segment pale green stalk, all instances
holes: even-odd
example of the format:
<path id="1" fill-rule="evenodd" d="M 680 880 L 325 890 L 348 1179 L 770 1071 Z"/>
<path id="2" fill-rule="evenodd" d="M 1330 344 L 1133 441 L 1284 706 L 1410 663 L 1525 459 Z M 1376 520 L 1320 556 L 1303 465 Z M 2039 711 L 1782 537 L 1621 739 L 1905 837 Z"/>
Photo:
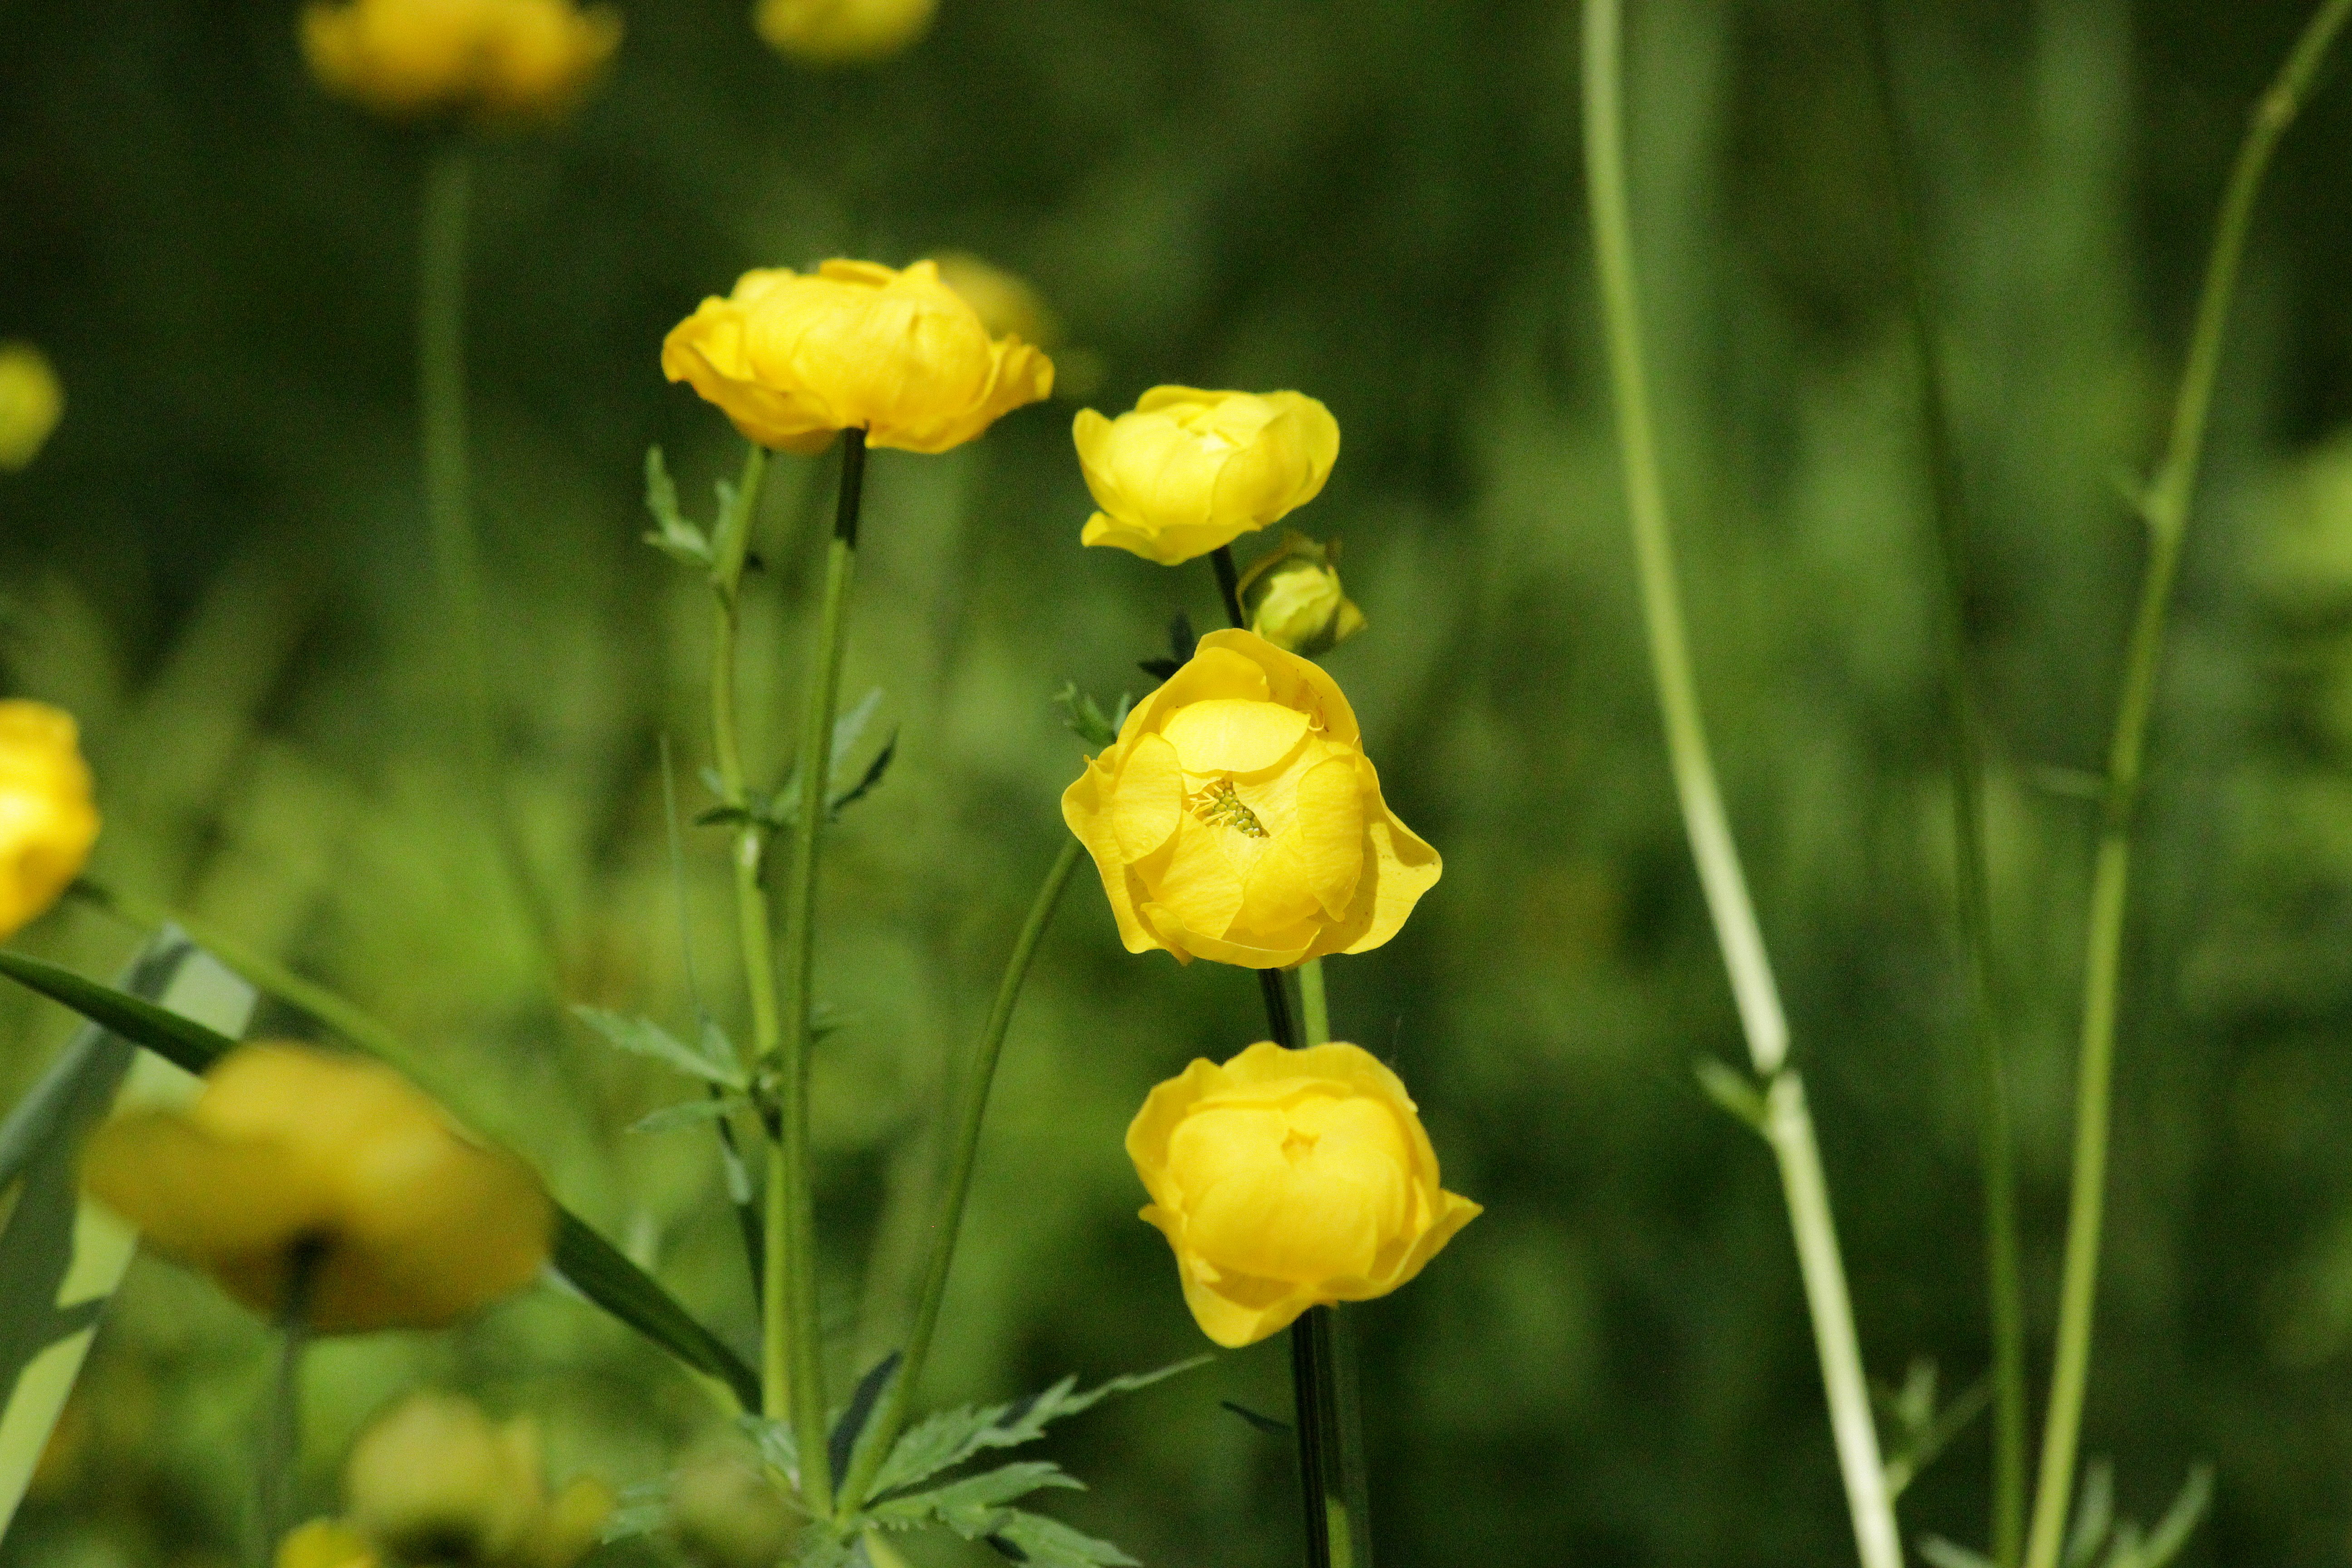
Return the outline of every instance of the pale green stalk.
<path id="1" fill-rule="evenodd" d="M 861 1506 L 873 1478 L 906 1424 L 911 1401 L 937 1328 L 968 1198 L 992 1080 L 1015 1006 L 1038 945 L 1085 847 L 1074 836 L 1065 844 L 1040 887 L 1010 955 L 974 1056 L 961 1084 L 955 1120 L 956 1132 L 939 1205 L 922 1290 L 899 1367 L 856 1451 L 839 1497 L 844 1512 Z"/>
<path id="2" fill-rule="evenodd" d="M 1622 0 L 1584 0 L 1583 113 L 1591 222 L 1620 447 L 1652 660 L 1678 799 L 1756 1072 L 1769 1081 L 1764 1130 L 1779 1162 L 1822 1373 L 1835 1445 L 1861 1561 L 1865 1568 L 1900 1568 L 1901 1552 L 1814 1133 L 1798 1075 L 1785 1066 L 1789 1030 L 1716 780 L 1694 679 L 1673 561 L 1671 531 L 1651 417 L 1632 249 L 1620 98 Z"/>
<path id="3" fill-rule="evenodd" d="M 1309 1047 L 1327 1042 L 1331 1038 L 1328 998 L 1321 960 L 1318 957 L 1300 964 L 1297 971 L 1303 1018 L 1303 1044 Z"/>
<path id="4" fill-rule="evenodd" d="M 2183 536 L 2195 489 L 2227 324 L 2256 200 L 2276 144 L 2294 119 L 2331 45 L 2352 13 L 2352 0 L 2327 0 L 2312 17 L 2277 76 L 2256 107 L 2225 190 L 2162 462 L 2142 504 L 2149 544 L 2110 747 L 2088 920 L 2073 1173 L 2056 1352 L 2033 1512 L 2025 1559 L 2026 1568 L 2057 1568 L 2067 1525 L 2089 1365 L 2103 1217 L 2113 1060 L 2132 836 L 2142 785 L 2146 739 Z"/>
<path id="5" fill-rule="evenodd" d="M 799 783 L 784 910 L 785 930 L 782 1004 L 788 1035 L 774 1064 L 779 1089 L 777 1146 L 770 1168 L 762 1343 L 772 1414 L 782 1411 L 786 1394 L 802 1468 L 801 1499 L 814 1515 L 833 1511 L 833 1484 L 826 1439 L 826 1409 L 815 1272 L 816 1245 L 808 1106 L 815 896 L 821 833 L 829 810 L 832 749 L 866 452 L 864 430 L 851 428 L 843 434 L 841 481 L 835 525 L 828 548 L 817 638 L 811 660 L 796 764 Z"/>

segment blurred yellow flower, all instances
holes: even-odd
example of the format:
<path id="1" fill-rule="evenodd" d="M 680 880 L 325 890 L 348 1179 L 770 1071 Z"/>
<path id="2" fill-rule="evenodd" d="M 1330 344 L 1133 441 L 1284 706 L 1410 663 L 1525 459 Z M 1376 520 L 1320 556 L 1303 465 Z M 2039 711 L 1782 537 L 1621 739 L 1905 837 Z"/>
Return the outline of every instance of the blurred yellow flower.
<path id="1" fill-rule="evenodd" d="M 1318 667 L 1244 630 L 1206 636 L 1192 659 L 1129 713 L 1115 743 L 1093 760 L 1063 796 L 1064 819 L 1093 856 L 1129 952 L 1164 948 L 1186 963 L 1196 956 L 1254 968 L 1284 967 L 1328 953 L 1362 952 L 1388 942 L 1441 873 L 1440 856 L 1389 811 L 1351 710 L 1336 683 Z"/>
<path id="2" fill-rule="evenodd" d="M 386 1066 L 280 1042 L 242 1046 L 208 1072 L 204 1091 L 185 1112 L 139 1112 L 108 1124 L 90 1142 L 84 1175 L 91 1194 L 135 1224 L 159 1250 L 213 1274 L 228 1294 L 261 1313 L 282 1315 L 298 1258 L 312 1269 L 305 1324 L 320 1333 L 446 1326 L 531 1281 L 550 1252 L 553 1207 L 535 1176 L 512 1156 L 483 1147 L 456 1130 L 436 1105 Z"/>
<path id="3" fill-rule="evenodd" d="M 338 1521 L 319 1518 L 292 1530 L 279 1543 L 274 1560 L 275 1568 L 378 1568 L 380 1559 L 369 1541 Z"/>
<path id="4" fill-rule="evenodd" d="M 91 774 L 78 748 L 78 728 L 69 714 L 37 701 L 0 700 L 0 940 L 5 940 L 47 910 L 80 872 L 100 831 L 100 817 L 93 805 Z"/>
<path id="5" fill-rule="evenodd" d="M 31 463 L 61 419 L 64 404 L 63 389 L 47 357 L 37 348 L 23 342 L 0 342 L 0 471 L 20 471 Z"/>
<path id="6" fill-rule="evenodd" d="M 762 1467 L 746 1454 L 709 1450 L 689 1459 L 671 1478 L 668 1492 L 670 1526 L 693 1560 L 718 1568 L 771 1568 L 783 1557 L 799 1528 L 799 1521 Z"/>
<path id="7" fill-rule="evenodd" d="M 1339 451 L 1339 428 L 1324 404 L 1293 391 L 1254 394 L 1167 385 L 1146 392 L 1132 411 L 1113 420 L 1090 408 L 1076 415 L 1074 437 L 1087 485 L 1099 509 L 1083 527 L 1082 543 L 1120 547 L 1162 564 L 1175 565 L 1229 544 L 1242 533 L 1266 527 L 1320 493 Z"/>
<path id="8" fill-rule="evenodd" d="M 349 0 L 346 4 L 310 3 L 302 13 L 301 42 L 311 72 L 331 90 L 388 116 L 410 118 L 443 111 L 476 112 L 490 116 L 545 117 L 569 109 L 618 47 L 623 27 L 618 13 L 607 5 L 582 11 L 570 0 Z"/>
<path id="9" fill-rule="evenodd" d="M 928 32 L 937 7 L 937 0 L 759 0 L 752 18 L 759 36 L 780 53 L 807 64 L 823 66 L 874 64 L 892 58 L 915 45 Z"/>
<path id="10" fill-rule="evenodd" d="M 1285 650 L 1313 658 L 1363 630 L 1368 623 L 1360 608 L 1344 595 L 1337 568 L 1339 541 L 1321 545 L 1305 535 L 1288 531 L 1280 548 L 1257 562 L 1239 578 L 1239 591 L 1250 630 Z"/>
<path id="11" fill-rule="evenodd" d="M 569 1568 L 593 1547 L 615 1500 L 610 1489 L 592 1477 L 575 1479 L 550 1499 L 545 1489 L 538 1429 L 527 1416 L 495 1425 L 470 1400 L 453 1394 L 420 1391 L 408 1396 L 373 1421 L 357 1440 L 345 1468 L 347 1523 L 401 1559 L 533 1568 Z"/>
<path id="12" fill-rule="evenodd" d="M 993 335 L 1016 337 L 1051 353 L 1061 340 L 1059 326 L 1040 295 L 1026 280 L 970 253 L 948 252 L 935 258 L 941 281 L 971 306 L 986 331 Z"/>
<path id="13" fill-rule="evenodd" d="M 1261 1041 L 1222 1066 L 1196 1058 L 1181 1076 L 1156 1086 L 1127 1132 L 1126 1148 L 1152 1200 L 1140 1215 L 1163 1232 L 1175 1254 L 1186 1300 L 1202 1331 L 1220 1345 L 1234 1349 L 1273 1335 L 1311 1307 L 1381 1297 L 1410 1280 L 1482 1206 L 1441 1188 L 1438 1160 L 1404 1086 L 1393 1072 L 1354 1044 L 1330 1043 L 1295 1051 Z"/>
<path id="14" fill-rule="evenodd" d="M 745 273 L 729 298 L 709 298 L 665 339 L 661 365 L 669 381 L 684 381 L 723 411 L 745 437 L 768 447 L 805 453 L 821 449 L 839 429 L 864 427 L 872 445 L 934 454 L 975 438 L 1001 416 L 1051 394 L 1052 361 L 1016 336 L 992 337 L 972 307 L 942 282 L 936 264 L 926 259 L 899 271 L 875 263 L 835 259 L 810 275 L 769 268 Z"/>

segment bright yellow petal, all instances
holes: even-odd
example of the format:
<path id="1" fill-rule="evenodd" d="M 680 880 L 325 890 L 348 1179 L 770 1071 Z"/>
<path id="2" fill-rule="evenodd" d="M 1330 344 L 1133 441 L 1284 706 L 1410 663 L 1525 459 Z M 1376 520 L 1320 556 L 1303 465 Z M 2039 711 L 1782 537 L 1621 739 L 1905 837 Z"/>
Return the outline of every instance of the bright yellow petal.
<path id="1" fill-rule="evenodd" d="M 1255 774 L 1278 766 L 1290 755 L 1307 731 L 1307 715 L 1276 703 L 1241 699 L 1215 699 L 1192 702 L 1171 714 L 1161 731 L 1189 773 Z"/>
<path id="2" fill-rule="evenodd" d="M 1118 769 L 1111 805 L 1111 822 L 1118 847 L 1129 864 L 1143 859 L 1160 848 L 1176 830 L 1181 817 L 1184 791 L 1183 770 L 1177 749 L 1160 734 L 1142 735 Z"/>

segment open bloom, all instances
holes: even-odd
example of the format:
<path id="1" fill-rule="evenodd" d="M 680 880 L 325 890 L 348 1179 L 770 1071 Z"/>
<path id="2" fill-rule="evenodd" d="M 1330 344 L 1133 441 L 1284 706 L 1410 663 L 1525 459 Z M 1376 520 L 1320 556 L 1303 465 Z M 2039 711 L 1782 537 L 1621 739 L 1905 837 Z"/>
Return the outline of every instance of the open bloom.
<path id="1" fill-rule="evenodd" d="M 810 274 L 768 268 L 745 273 L 729 298 L 709 297 L 664 341 L 661 366 L 669 381 L 684 381 L 724 412 L 745 437 L 767 447 L 804 453 L 818 450 L 839 430 L 862 426 L 872 445 L 934 454 L 975 438 L 1001 416 L 1051 394 L 1052 361 L 1016 336 L 992 337 L 971 304 L 942 282 L 936 263 L 919 260 L 901 271 L 870 262 L 835 259 Z"/>
<path id="2" fill-rule="evenodd" d="M 536 1178 L 512 1156 L 482 1146 L 456 1131 L 437 1106 L 386 1066 L 292 1044 L 261 1043 L 238 1047 L 210 1070 L 203 1092 L 186 1111 L 142 1112 L 115 1121 L 94 1135 L 84 1163 L 89 1191 L 140 1228 L 157 1249 L 212 1274 L 231 1296 L 265 1315 L 282 1316 L 297 1268 L 309 1271 L 304 1323 L 320 1333 L 446 1326 L 531 1281 L 550 1253 L 553 1207 Z"/>
<path id="3" fill-rule="evenodd" d="M 301 42 L 312 73 L 331 90 L 388 116 L 405 119 L 443 111 L 470 111 L 493 116 L 530 117 L 560 113 L 572 104 L 618 47 L 623 27 L 617 12 L 606 6 L 581 12 L 571 0 L 351 0 L 346 4 L 312 3 L 302 14 Z"/>
<path id="4" fill-rule="evenodd" d="M 1186 1300 L 1202 1331 L 1221 1346 L 1237 1348 L 1271 1336 L 1311 1307 L 1381 1297 L 1410 1280 L 1482 1206 L 1441 1188 L 1438 1160 L 1404 1086 L 1395 1074 L 1358 1046 L 1334 1042 L 1295 1051 L 1261 1041 L 1222 1066 L 1202 1059 L 1152 1090 L 1127 1132 L 1126 1148 L 1152 1200 L 1140 1215 L 1164 1234 L 1175 1254 Z"/>
<path id="5" fill-rule="evenodd" d="M 917 44 L 930 27 L 938 0 L 761 0 L 754 13 L 754 27 L 762 39 L 781 53 L 813 66 L 877 64 Z"/>
<path id="6" fill-rule="evenodd" d="M 47 357 L 29 342 L 0 342 L 0 471 L 20 471 L 31 463 L 61 419 L 64 405 L 63 389 Z"/>
<path id="7" fill-rule="evenodd" d="M 1290 391 L 1256 394 L 1164 385 L 1147 392 L 1130 412 L 1110 420 L 1090 407 L 1077 414 L 1073 433 L 1087 486 L 1099 508 L 1081 531 L 1083 544 L 1116 546 L 1163 564 L 1178 564 L 1228 544 L 1241 534 L 1270 525 L 1320 493 L 1339 451 L 1339 428 L 1328 409 L 1318 400 Z"/>
<path id="8" fill-rule="evenodd" d="M 1319 667 L 1237 629 L 1202 637 L 1193 658 L 1130 711 L 1116 740 L 1063 795 L 1064 818 L 1093 856 L 1129 952 L 1165 948 L 1184 963 L 1200 956 L 1254 968 L 1284 967 L 1328 953 L 1362 952 L 1388 942 L 1442 872 L 1440 856 L 1389 811 L 1352 711 L 1335 682 Z"/>
<path id="9" fill-rule="evenodd" d="M 92 803 L 92 777 L 79 751 L 76 721 L 64 711 L 32 700 L 0 700 L 0 940 L 9 936 L 47 910 L 81 870 L 100 830 L 100 819 Z"/>

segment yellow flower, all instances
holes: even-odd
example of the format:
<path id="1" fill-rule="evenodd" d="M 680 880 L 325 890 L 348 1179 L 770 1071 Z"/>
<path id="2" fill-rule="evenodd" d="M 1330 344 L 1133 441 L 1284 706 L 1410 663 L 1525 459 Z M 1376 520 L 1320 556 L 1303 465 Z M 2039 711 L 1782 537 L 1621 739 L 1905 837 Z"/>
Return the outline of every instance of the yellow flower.
<path id="1" fill-rule="evenodd" d="M 669 381 L 685 381 L 722 410 L 747 438 L 768 447 L 805 453 L 819 450 L 839 429 L 865 427 L 871 445 L 934 454 L 975 438 L 1001 416 L 1051 394 L 1054 367 L 1047 357 L 1016 337 L 992 338 L 971 306 L 942 282 L 936 263 L 919 260 L 902 271 L 870 262 L 826 260 L 814 275 L 770 268 L 745 273 L 729 298 L 709 298 L 665 340 L 661 365 Z"/>
<path id="2" fill-rule="evenodd" d="M 37 348 L 25 342 L 0 342 L 0 471 L 20 471 L 30 464 L 61 419 L 64 404 L 63 389 L 48 359 Z"/>
<path id="3" fill-rule="evenodd" d="M 5 940 L 47 910 L 81 871 L 100 829 L 100 817 L 92 804 L 90 773 L 78 749 L 78 729 L 70 715 L 45 704 L 18 700 L 0 701 L 0 940 Z"/>
<path id="4" fill-rule="evenodd" d="M 351 0 L 346 4 L 312 3 L 302 13 L 301 41 L 311 71 L 329 89 L 383 114 L 405 119 L 442 111 L 473 111 L 493 116 L 543 117 L 568 110 L 615 50 L 623 30 L 618 13 L 607 6 L 578 11 L 571 0 Z"/>
<path id="5" fill-rule="evenodd" d="M 746 1455 L 711 1450 L 689 1459 L 671 1477 L 668 1497 L 671 1527 L 693 1560 L 720 1568 L 771 1568 L 783 1557 L 797 1532 L 798 1520 L 762 1467 Z"/>
<path id="6" fill-rule="evenodd" d="M 495 1426 L 472 1401 L 457 1395 L 421 1391 L 407 1397 L 374 1420 L 357 1441 L 346 1467 L 344 1480 L 349 1524 L 403 1560 L 514 1565 L 518 1568 L 569 1568 L 592 1549 L 615 1500 L 610 1489 L 592 1477 L 574 1479 L 551 1499 L 545 1489 L 537 1426 L 525 1416 Z"/>
<path id="7" fill-rule="evenodd" d="M 85 1157 L 85 1178 L 92 1194 L 137 1226 L 159 1250 L 211 1273 L 231 1296 L 263 1314 L 281 1315 L 298 1258 L 313 1269 L 304 1322 L 319 1333 L 446 1326 L 531 1281 L 549 1255 L 553 1207 L 536 1178 L 512 1156 L 480 1146 L 455 1130 L 438 1107 L 388 1067 L 289 1043 L 242 1046 L 211 1069 L 202 1094 L 186 1111 L 134 1113 L 100 1129 Z"/>
<path id="8" fill-rule="evenodd" d="M 1064 818 L 1093 856 L 1129 952 L 1164 948 L 1187 963 L 1195 956 L 1255 968 L 1289 966 L 1329 952 L 1360 952 L 1388 942 L 1441 873 L 1440 856 L 1389 812 L 1349 703 L 1325 671 L 1246 631 L 1217 631 L 1202 639 L 1194 658 L 1130 712 L 1116 740 L 1063 795 Z"/>
<path id="9" fill-rule="evenodd" d="M 1280 549 L 1254 563 L 1240 578 L 1239 590 L 1251 630 L 1287 651 L 1312 658 L 1362 631 L 1368 623 L 1359 607 L 1344 595 L 1336 565 L 1339 551 L 1338 540 L 1323 545 L 1297 531 L 1287 531 Z"/>
<path id="10" fill-rule="evenodd" d="M 1117 546 L 1163 564 L 1175 565 L 1231 543 L 1240 534 L 1268 526 L 1320 493 L 1340 447 L 1338 425 L 1321 402 L 1292 391 L 1258 394 L 1161 386 L 1146 393 L 1132 411 L 1112 421 L 1089 407 L 1077 414 L 1073 434 L 1087 485 L 1099 508 L 1083 528 L 1083 544 Z"/>
<path id="11" fill-rule="evenodd" d="M 1236 1349 L 1270 1336 L 1313 1306 L 1380 1297 L 1408 1282 L 1482 1206 L 1441 1188 L 1439 1163 L 1412 1102 L 1398 1076 L 1358 1046 L 1334 1042 L 1295 1051 L 1261 1041 L 1222 1066 L 1202 1059 L 1153 1089 L 1127 1132 L 1126 1148 L 1152 1200 L 1140 1216 L 1163 1232 L 1175 1254 L 1187 1303 L 1205 1334 L 1221 1345 Z"/>
<path id="12" fill-rule="evenodd" d="M 929 30 L 938 0 L 759 0 L 754 15 L 754 27 L 761 38 L 778 52 L 808 64 L 820 66 L 875 64 L 891 58 L 916 44 Z"/>
<path id="13" fill-rule="evenodd" d="M 970 253 L 948 252 L 935 258 L 941 281 L 971 306 L 987 331 L 994 335 L 1012 335 L 1050 352 L 1060 340 L 1060 328 L 1042 298 L 1026 280 Z"/>
<path id="14" fill-rule="evenodd" d="M 319 1518 L 296 1528 L 280 1541 L 275 1557 L 275 1568 L 378 1568 L 380 1559 L 368 1541 L 342 1522 Z"/>

